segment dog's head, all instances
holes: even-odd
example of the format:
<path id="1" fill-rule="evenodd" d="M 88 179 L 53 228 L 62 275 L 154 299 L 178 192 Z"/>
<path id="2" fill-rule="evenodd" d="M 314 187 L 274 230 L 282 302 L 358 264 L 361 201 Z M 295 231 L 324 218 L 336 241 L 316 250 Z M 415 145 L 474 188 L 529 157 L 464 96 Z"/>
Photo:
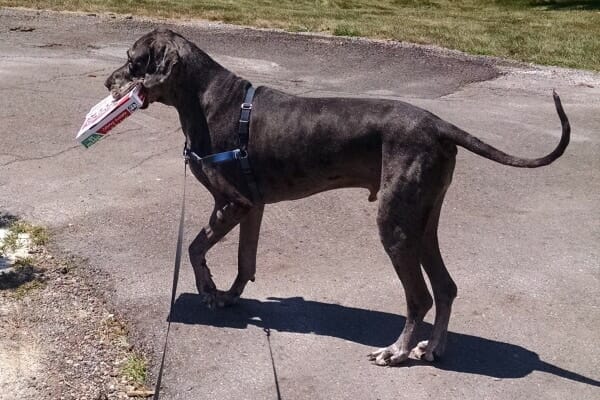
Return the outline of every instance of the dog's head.
<path id="1" fill-rule="evenodd" d="M 147 107 L 149 103 L 156 101 L 173 106 L 169 93 L 174 93 L 173 86 L 176 76 L 179 72 L 180 57 L 179 53 L 182 37 L 167 29 L 158 29 L 140 37 L 127 52 L 127 60 L 126 64 L 114 71 L 105 81 L 105 85 L 115 97 L 121 97 L 134 84 L 141 84 L 145 90 L 146 98 L 143 108 Z"/>

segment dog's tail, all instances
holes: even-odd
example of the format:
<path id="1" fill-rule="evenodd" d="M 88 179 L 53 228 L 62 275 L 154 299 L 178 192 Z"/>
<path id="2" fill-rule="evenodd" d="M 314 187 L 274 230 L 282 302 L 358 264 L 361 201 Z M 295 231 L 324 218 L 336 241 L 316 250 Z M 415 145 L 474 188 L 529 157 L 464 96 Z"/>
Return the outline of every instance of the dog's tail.
<path id="1" fill-rule="evenodd" d="M 485 143 L 468 133 L 454 126 L 449 124 L 449 129 L 443 131 L 443 136 L 458 145 L 481 156 L 505 165 L 524 168 L 534 168 L 544 166 L 551 163 L 562 155 L 569 143 L 570 137 L 570 125 L 567 117 L 564 111 L 559 97 L 554 90 L 553 95 L 556 108 L 562 127 L 562 133 L 560 141 L 557 147 L 550 153 L 543 157 L 535 159 L 529 159 L 513 156 L 503 152 Z"/>

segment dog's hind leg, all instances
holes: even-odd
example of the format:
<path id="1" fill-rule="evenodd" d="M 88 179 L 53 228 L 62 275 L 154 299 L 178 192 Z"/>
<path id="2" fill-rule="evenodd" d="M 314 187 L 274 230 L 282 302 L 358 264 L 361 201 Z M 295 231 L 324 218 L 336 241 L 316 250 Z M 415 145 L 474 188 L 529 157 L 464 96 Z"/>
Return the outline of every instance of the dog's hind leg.
<path id="1" fill-rule="evenodd" d="M 434 295 L 436 313 L 433 330 L 429 340 L 420 342 L 414 350 L 415 356 L 432 362 L 436 357 L 441 357 L 445 350 L 448 325 L 453 301 L 457 294 L 457 288 L 445 265 L 440 252 L 437 233 L 440 214 L 446 189 L 450 183 L 453 167 L 453 163 L 448 171 L 446 183 L 430 213 L 422 242 L 420 260 L 430 280 Z"/>
<path id="2" fill-rule="evenodd" d="M 211 308 L 217 305 L 217 300 L 218 292 L 211 276 L 210 271 L 206 263 L 206 253 L 240 222 L 250 211 L 249 207 L 233 203 L 216 203 L 208 224 L 198 234 L 189 247 L 189 256 L 194 272 L 197 289 L 200 295 L 203 296 L 203 301 Z"/>
<path id="3" fill-rule="evenodd" d="M 261 223 L 264 209 L 264 205 L 257 205 L 250 209 L 248 213 L 242 220 L 240 224 L 239 246 L 238 253 L 238 273 L 230 289 L 227 292 L 217 291 L 217 306 L 223 306 L 233 304 L 238 300 L 249 280 L 254 281 L 256 270 L 256 257 Z"/>
<path id="4" fill-rule="evenodd" d="M 417 159 L 403 165 L 400 170 L 407 171 L 403 176 L 383 177 L 383 182 L 377 220 L 381 238 L 384 247 L 390 258 L 404 289 L 407 303 L 407 318 L 403 331 L 395 343 L 385 348 L 378 349 L 370 354 L 369 358 L 378 365 L 396 365 L 406 361 L 416 343 L 419 325 L 428 311 L 432 307 L 433 301 L 426 285 L 419 262 L 419 252 L 420 242 L 424 229 L 424 211 L 422 207 L 423 185 L 421 173 L 421 164 Z"/>

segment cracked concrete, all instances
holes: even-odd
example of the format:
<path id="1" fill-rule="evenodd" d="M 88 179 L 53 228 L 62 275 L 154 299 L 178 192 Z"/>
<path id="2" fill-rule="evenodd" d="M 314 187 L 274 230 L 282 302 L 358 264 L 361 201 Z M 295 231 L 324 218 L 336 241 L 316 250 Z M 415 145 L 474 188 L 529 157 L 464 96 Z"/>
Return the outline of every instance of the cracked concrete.
<path id="1" fill-rule="evenodd" d="M 517 65 L 416 46 L 232 28 L 218 24 L 187 21 L 176 28 L 236 72 L 255 82 L 306 95 L 372 96 L 406 100 L 430 110 L 508 152 L 533 158 L 555 147 L 560 128 L 551 100 L 551 89 L 557 89 L 573 125 L 573 140 L 564 157 L 548 168 L 528 171 L 504 168 L 461 150 L 441 221 L 440 236 L 443 253 L 460 291 L 454 311 L 447 357 L 433 366 L 412 363 L 410 368 L 376 368 L 363 357 L 374 347 L 386 345 L 401 331 L 404 298 L 400 286 L 379 243 L 375 224 L 376 204 L 368 203 L 364 191 L 350 189 L 324 193 L 304 200 L 267 206 L 259 250 L 257 281 L 248 287 L 240 306 L 212 314 L 199 306 L 188 261 L 184 260 L 177 312 L 164 382 L 164 399 L 273 398 L 274 385 L 263 325 L 269 325 L 283 399 L 431 399 L 599 398 L 600 347 L 594 345 L 600 325 L 599 225 L 597 211 L 600 200 L 600 76 L 587 72 Z M 136 337 L 160 350 L 165 327 L 182 173 L 181 147 L 184 141 L 175 110 L 157 104 L 127 120 L 92 149 L 72 149 L 77 131 L 88 108 L 106 95 L 104 77 L 125 60 L 122 53 L 136 38 L 156 25 L 153 21 L 1 9 L 0 26 L 32 26 L 34 32 L 0 32 L 0 113 L 4 114 L 0 148 L 0 203 L 0 207 L 52 228 L 58 248 L 84 257 L 111 275 L 115 305 L 135 322 Z M 210 253 L 208 260 L 219 286 L 227 286 L 234 276 L 237 249 L 235 231 Z M 211 198 L 205 190 L 190 180 L 186 242 L 190 241 L 211 213 Z M 12 154 L 27 160 L 13 163 Z"/>
<path id="2" fill-rule="evenodd" d="M 0 165 L 1 166 L 7 166 L 16 163 L 21 162 L 36 161 L 43 160 L 59 156 L 69 151 L 80 148 L 80 145 L 74 145 L 58 152 L 51 154 L 43 156 L 35 157 L 31 157 L 27 158 L 19 156 L 13 154 L 5 153 L 0 154 L 0 156 L 6 156 L 15 158 L 14 160 Z"/>

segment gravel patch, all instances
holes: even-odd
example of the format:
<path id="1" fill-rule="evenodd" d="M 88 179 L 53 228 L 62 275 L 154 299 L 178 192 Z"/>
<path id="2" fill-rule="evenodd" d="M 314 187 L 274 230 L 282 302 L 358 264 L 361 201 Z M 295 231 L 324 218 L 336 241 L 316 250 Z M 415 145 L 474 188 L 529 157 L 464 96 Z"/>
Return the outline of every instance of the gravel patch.
<path id="1" fill-rule="evenodd" d="M 55 257 L 43 247 L 18 250 L 27 256 L 27 263 L 15 264 L 14 271 L 0 274 L 0 324 L 0 399 L 59 399 L 98 400 L 131 398 L 137 390 L 138 395 L 146 390 L 141 382 L 134 382 L 126 376 L 123 367 L 133 355 L 143 354 L 129 342 L 127 323 L 111 310 L 109 303 L 100 295 L 95 283 L 90 283 L 81 269 L 82 260 Z"/>

